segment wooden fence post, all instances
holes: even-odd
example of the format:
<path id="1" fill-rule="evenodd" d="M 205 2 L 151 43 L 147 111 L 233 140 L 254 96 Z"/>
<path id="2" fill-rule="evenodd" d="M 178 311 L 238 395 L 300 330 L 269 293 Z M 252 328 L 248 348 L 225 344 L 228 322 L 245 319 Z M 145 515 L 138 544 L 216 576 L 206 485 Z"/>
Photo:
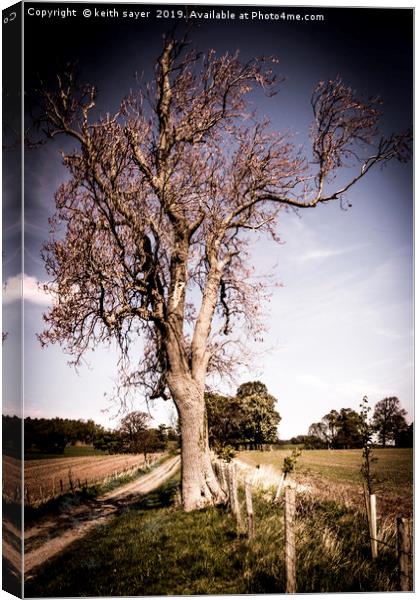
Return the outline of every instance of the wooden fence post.
<path id="1" fill-rule="evenodd" d="M 221 464 L 222 485 L 222 486 L 229 497 L 229 487 L 228 478 L 229 480 L 228 471 L 229 466 L 227 463 L 223 462 Z"/>
<path id="2" fill-rule="evenodd" d="M 248 534 L 248 538 L 251 539 L 254 537 L 254 518 L 252 498 L 252 487 L 250 481 L 245 481 L 245 492 L 246 506 L 247 516 Z"/>
<path id="3" fill-rule="evenodd" d="M 242 527 L 241 526 L 241 517 L 238 496 L 237 484 L 236 469 L 234 464 L 230 463 L 228 467 L 228 480 L 229 496 L 229 500 L 230 508 L 237 521 L 238 528 Z"/>
<path id="4" fill-rule="evenodd" d="M 294 521 L 296 506 L 296 486 L 295 482 L 290 482 L 285 491 L 285 553 L 286 575 L 286 593 L 296 593 L 296 559 L 295 540 Z"/>
<path id="5" fill-rule="evenodd" d="M 377 533 L 377 524 L 376 501 L 376 494 L 371 494 L 369 498 L 369 511 L 370 531 L 371 551 L 373 559 L 376 559 L 378 554 Z"/>
<path id="6" fill-rule="evenodd" d="M 223 487 L 222 482 L 222 466 L 219 460 L 216 460 L 213 465 L 215 474 L 218 481 L 221 486 L 222 487 Z"/>
<path id="7" fill-rule="evenodd" d="M 280 500 L 281 493 L 285 482 L 286 474 L 284 473 L 282 473 L 280 482 L 277 489 L 274 500 L 275 504 L 276 503 Z"/>
<path id="8" fill-rule="evenodd" d="M 398 551 L 399 573 L 400 591 L 413 591 L 413 586 L 412 554 L 412 524 L 410 519 L 399 517 L 397 521 Z"/>

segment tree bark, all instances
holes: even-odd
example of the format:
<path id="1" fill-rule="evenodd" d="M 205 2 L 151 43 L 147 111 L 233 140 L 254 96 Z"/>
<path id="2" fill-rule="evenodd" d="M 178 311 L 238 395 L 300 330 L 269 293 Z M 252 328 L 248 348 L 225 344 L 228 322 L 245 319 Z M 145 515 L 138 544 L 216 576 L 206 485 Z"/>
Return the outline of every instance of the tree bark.
<path id="1" fill-rule="evenodd" d="M 182 499 L 184 511 L 191 511 L 226 502 L 226 495 L 219 483 L 212 468 L 207 428 L 207 417 L 204 396 L 204 390 L 199 389 L 194 380 L 187 377 L 176 377 L 177 381 L 169 385 L 179 414 L 181 433 L 181 461 L 182 483 Z"/>

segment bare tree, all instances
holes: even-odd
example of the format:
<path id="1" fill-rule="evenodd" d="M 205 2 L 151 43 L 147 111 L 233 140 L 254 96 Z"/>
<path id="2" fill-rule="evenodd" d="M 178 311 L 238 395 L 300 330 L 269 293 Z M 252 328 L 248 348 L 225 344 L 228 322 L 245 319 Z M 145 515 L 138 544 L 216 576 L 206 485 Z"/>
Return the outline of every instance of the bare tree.
<path id="1" fill-rule="evenodd" d="M 172 398 L 178 410 L 182 435 L 182 492 L 185 511 L 224 501 L 224 495 L 212 471 L 208 442 L 204 395 L 206 376 L 213 370 L 229 374 L 239 359 L 238 349 L 245 338 L 259 337 L 262 325 L 257 316 L 264 294 L 264 283 L 254 277 L 247 252 L 256 232 L 267 234 L 277 241 L 276 219 L 285 208 L 312 208 L 323 202 L 343 201 L 344 194 L 374 166 L 394 158 L 406 159 L 408 148 L 405 134 L 380 139 L 376 128 L 380 114 L 375 100 L 362 101 L 339 80 L 320 82 L 312 97 L 314 123 L 310 133 L 314 156 L 306 158 L 287 133 L 271 131 L 269 121 L 258 118 L 251 108 L 249 93 L 259 87 L 269 96 L 275 93 L 278 80 L 272 70 L 276 60 L 261 58 L 242 63 L 237 54 L 219 56 L 212 50 L 200 55 L 186 41 L 167 36 L 151 82 L 122 100 L 117 114 L 97 116 L 95 86 L 80 87 L 70 72 L 59 77 L 56 91 L 42 89 L 43 111 L 40 122 L 48 136 L 64 135 L 75 140 L 75 150 L 62 156 L 70 177 L 57 191 L 52 240 L 45 248 L 44 257 L 56 300 L 46 319 L 47 329 L 41 336 L 42 343 L 60 342 L 78 361 L 90 346 L 116 339 L 121 349 L 121 369 L 124 385 L 145 392 L 149 398 Z M 334 179 L 342 167 L 358 165 L 345 184 L 334 188 Z M 143 345 L 141 355 L 133 356 L 133 342 L 141 337 Z"/>

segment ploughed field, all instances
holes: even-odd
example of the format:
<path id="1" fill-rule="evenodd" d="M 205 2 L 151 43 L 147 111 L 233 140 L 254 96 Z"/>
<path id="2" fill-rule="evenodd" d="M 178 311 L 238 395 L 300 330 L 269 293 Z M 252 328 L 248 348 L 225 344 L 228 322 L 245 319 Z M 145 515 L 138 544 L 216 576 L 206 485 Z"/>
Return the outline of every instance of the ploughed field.
<path id="1" fill-rule="evenodd" d="M 145 466 L 145 460 L 143 455 L 121 454 L 123 455 L 109 455 L 30 460 L 24 462 L 25 486 L 25 503 L 33 505 L 41 503 L 58 496 L 82 487 L 93 485 L 124 474 L 130 474 Z M 20 475 L 19 462 L 11 457 L 3 456 L 3 495 L 10 500 L 17 500 L 19 479 Z M 154 461 L 161 455 L 150 455 L 150 460 Z"/>
<path id="2" fill-rule="evenodd" d="M 350 449 L 348 450 L 303 450 L 296 464 L 295 471 L 291 476 L 304 488 L 325 500 L 339 501 L 360 508 L 364 507 L 363 488 L 363 479 L 361 475 L 362 449 Z M 413 509 L 413 450 L 409 448 L 375 448 L 372 455 L 374 459 L 372 470 L 374 475 L 373 490 L 383 514 L 391 516 L 411 514 Z M 271 452 L 246 451 L 238 453 L 237 459 L 247 465 L 266 470 L 269 478 L 270 471 L 280 473 L 282 470 L 284 458 L 291 455 L 291 450 L 276 450 Z"/>

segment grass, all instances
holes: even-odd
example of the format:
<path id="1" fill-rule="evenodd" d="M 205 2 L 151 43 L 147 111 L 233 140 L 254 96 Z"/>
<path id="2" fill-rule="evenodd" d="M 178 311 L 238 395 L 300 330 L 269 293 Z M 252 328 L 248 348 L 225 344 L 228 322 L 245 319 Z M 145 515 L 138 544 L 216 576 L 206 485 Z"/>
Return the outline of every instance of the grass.
<path id="1" fill-rule="evenodd" d="M 281 505 L 273 506 L 258 495 L 254 495 L 256 534 L 252 541 L 237 533 L 235 521 L 225 508 L 213 508 L 186 514 L 172 503 L 179 484 L 174 480 L 147 496 L 132 510 L 124 512 L 109 524 L 98 528 L 37 571 L 27 584 L 25 593 L 27 597 L 110 596 L 266 593 L 283 593 L 285 589 L 283 509 Z M 378 561 L 370 560 L 370 548 L 366 525 L 363 516 L 334 502 L 320 502 L 311 497 L 298 495 L 296 529 L 297 553 L 297 592 L 344 592 L 387 591 L 396 590 L 395 532 L 392 526 L 382 527 L 381 537 L 388 544 L 381 547 Z"/>
<path id="2" fill-rule="evenodd" d="M 361 484 L 362 480 L 360 472 L 362 457 L 362 450 L 303 450 L 296 467 L 296 474 L 315 474 L 334 483 Z M 385 484 L 389 488 L 394 490 L 404 486 L 412 486 L 413 476 L 413 449 L 379 448 L 373 451 L 373 455 L 377 460 L 374 465 L 374 472 L 376 473 L 379 485 Z M 241 452 L 237 454 L 238 459 L 251 465 L 272 465 L 281 472 L 284 458 L 290 455 L 290 450 L 279 450 L 271 452 Z"/>
<path id="3" fill-rule="evenodd" d="M 25 452 L 25 460 L 53 459 L 60 458 L 67 458 L 97 456 L 102 456 L 107 455 L 107 452 L 100 450 L 96 449 L 92 446 L 66 446 L 63 454 L 54 454 L 42 453 L 42 452 L 33 450 Z"/>

